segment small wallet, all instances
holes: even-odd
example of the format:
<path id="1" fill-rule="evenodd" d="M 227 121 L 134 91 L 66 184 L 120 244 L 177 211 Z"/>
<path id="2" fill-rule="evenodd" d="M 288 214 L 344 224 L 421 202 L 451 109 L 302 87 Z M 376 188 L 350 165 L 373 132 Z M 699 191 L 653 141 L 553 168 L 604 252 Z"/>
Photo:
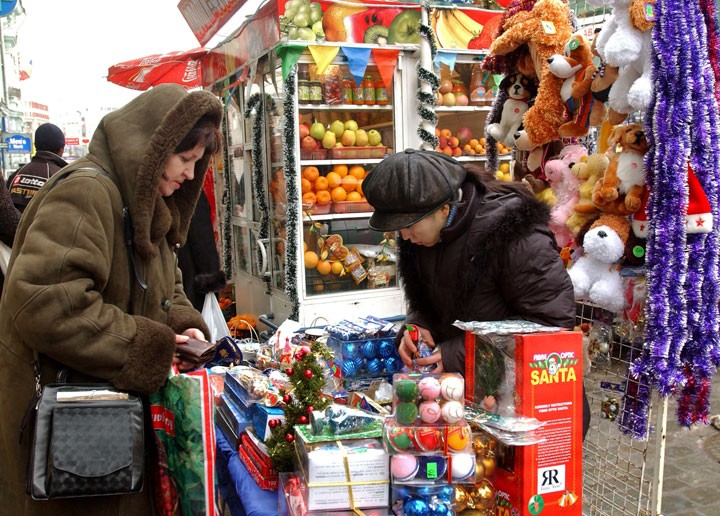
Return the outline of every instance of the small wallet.
<path id="1" fill-rule="evenodd" d="M 191 338 L 186 342 L 176 344 L 176 352 L 181 359 L 191 362 L 197 365 L 205 364 L 214 358 L 216 351 L 216 344 L 212 344 L 208 342 Z"/>

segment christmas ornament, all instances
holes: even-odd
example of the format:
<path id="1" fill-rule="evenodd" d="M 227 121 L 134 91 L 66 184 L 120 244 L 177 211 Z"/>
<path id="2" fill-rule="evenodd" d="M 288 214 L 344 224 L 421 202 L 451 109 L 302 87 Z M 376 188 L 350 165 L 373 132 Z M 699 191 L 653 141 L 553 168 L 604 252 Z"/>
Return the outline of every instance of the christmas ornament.
<path id="1" fill-rule="evenodd" d="M 401 370 L 403 366 L 402 362 L 397 356 L 391 356 L 385 359 L 385 368 L 388 373 L 396 373 Z"/>
<path id="2" fill-rule="evenodd" d="M 294 372 L 292 368 L 287 368 L 286 367 L 285 372 L 288 377 L 290 377 L 292 376 Z"/>
<path id="3" fill-rule="evenodd" d="M 430 509 L 427 502 L 421 499 L 414 498 L 407 501 L 403 504 L 403 514 L 406 516 L 426 516 L 430 513 Z"/>
<path id="4" fill-rule="evenodd" d="M 493 477 L 496 471 L 497 463 L 495 458 L 495 454 L 492 452 L 488 452 L 486 456 L 482 458 L 482 462 L 485 472 L 485 476 L 489 478 Z"/>
<path id="5" fill-rule="evenodd" d="M 479 456 L 484 456 L 488 446 L 486 440 L 483 436 L 479 435 L 475 435 L 473 438 L 473 442 L 472 446 L 475 453 Z"/>
<path id="6" fill-rule="evenodd" d="M 415 456 L 407 454 L 400 454 L 391 456 L 391 461 L 390 468 L 394 483 L 395 482 L 406 482 L 415 478 L 418 472 L 419 464 L 418 460 Z"/>
<path id="7" fill-rule="evenodd" d="M 455 486 L 454 495 L 454 508 L 457 513 L 464 511 L 468 506 L 468 494 L 464 486 Z"/>
<path id="8" fill-rule="evenodd" d="M 306 412 L 309 413 L 313 412 L 314 408 L 312 405 L 311 405 L 306 408 Z"/>
<path id="9" fill-rule="evenodd" d="M 418 384 L 414 380 L 403 379 L 395 381 L 395 393 L 397 397 L 400 401 L 407 402 L 413 402 L 417 399 L 418 393 Z"/>
<path id="10" fill-rule="evenodd" d="M 351 342 L 347 342 L 343 344 L 342 356 L 344 360 L 352 360 L 358 356 L 358 352 L 356 344 Z"/>
<path id="11" fill-rule="evenodd" d="M 475 509 L 491 509 L 495 504 L 495 489 L 492 483 L 488 479 L 483 479 L 470 489 L 469 497 Z"/>
<path id="12" fill-rule="evenodd" d="M 389 358 L 394 354 L 395 350 L 393 342 L 388 340 L 384 340 L 379 343 L 378 348 L 378 355 L 383 358 Z"/>
<path id="13" fill-rule="evenodd" d="M 436 423 L 439 419 L 441 414 L 439 404 L 435 401 L 425 401 L 421 403 L 420 402 L 419 411 L 420 418 L 423 423 L 430 423 L 428 424 Z"/>
<path id="14" fill-rule="evenodd" d="M 442 446 L 442 431 L 437 427 L 419 427 L 415 433 L 415 438 L 419 448 L 423 451 L 434 451 L 438 449 Z"/>
<path id="15" fill-rule="evenodd" d="M 452 482 L 458 482 L 467 480 L 471 478 L 476 471 L 475 462 L 475 458 L 474 454 L 466 453 L 458 453 L 451 455 L 451 466 Z"/>
<path id="16" fill-rule="evenodd" d="M 441 380 L 440 393 L 445 400 L 453 400 L 458 401 L 463 399 L 464 393 L 464 381 L 461 377 L 455 376 L 447 376 Z"/>
<path id="17" fill-rule="evenodd" d="M 387 435 L 391 447 L 398 451 L 405 451 L 409 449 L 413 449 L 415 447 L 414 442 L 414 437 L 412 428 L 395 426 L 393 427 L 389 427 Z"/>
<path id="18" fill-rule="evenodd" d="M 468 426 L 459 426 L 455 427 L 448 428 L 447 439 L 447 443 L 449 448 L 454 451 L 461 451 L 466 449 L 470 441 L 470 430 Z"/>
<path id="19" fill-rule="evenodd" d="M 482 461 L 482 457 L 477 457 L 476 459 L 475 474 L 476 481 L 478 481 L 484 478 L 485 478 L 485 469 Z"/>
<path id="20" fill-rule="evenodd" d="M 418 456 L 419 470 L 417 476 L 418 479 L 429 480 L 443 479 L 447 470 L 447 461 L 445 457 L 441 456 Z"/>
<path id="21" fill-rule="evenodd" d="M 383 370 L 383 365 L 382 361 L 378 358 L 373 358 L 368 360 L 366 364 L 366 368 L 368 373 L 375 375 L 379 374 Z"/>
<path id="22" fill-rule="evenodd" d="M 310 369 L 306 369 L 303 374 L 305 378 L 309 380 L 313 378 L 314 374 L 313 373 Z"/>
<path id="23" fill-rule="evenodd" d="M 290 404 L 292 398 L 291 397 L 289 394 L 285 394 L 283 397 L 283 401 L 286 405 L 289 404 Z"/>
<path id="24" fill-rule="evenodd" d="M 290 433 L 289 433 L 285 435 L 285 439 L 288 443 L 292 444 L 294 441 L 294 435 Z"/>
<path id="25" fill-rule="evenodd" d="M 307 416 L 303 415 L 302 415 L 298 417 L 298 423 L 301 424 L 306 424 L 308 423 L 308 419 Z"/>
<path id="26" fill-rule="evenodd" d="M 462 404 L 458 401 L 448 401 L 443 404 L 441 411 L 441 414 L 443 419 L 446 423 L 451 424 L 456 423 L 460 421 L 464 418 L 464 408 Z"/>
<path id="27" fill-rule="evenodd" d="M 366 341 L 362 346 L 362 354 L 365 359 L 370 359 L 375 358 L 378 350 L 378 344 L 374 341 Z"/>
<path id="28" fill-rule="evenodd" d="M 451 509 L 444 502 L 437 500 L 432 500 L 429 505 L 430 512 L 429 513 L 430 516 L 446 516 L 452 513 Z"/>
<path id="29" fill-rule="evenodd" d="M 413 424 L 416 420 L 418 416 L 418 409 L 415 403 L 407 402 L 402 402 L 397 404 L 395 411 L 395 416 L 399 424 L 407 426 Z"/>
<path id="30" fill-rule="evenodd" d="M 353 360 L 347 360 L 342 363 L 341 370 L 343 378 L 350 378 L 355 376 L 357 372 L 357 369 Z"/>
<path id="31" fill-rule="evenodd" d="M 432 376 L 428 376 L 420 380 L 418 384 L 419 395 L 425 400 L 433 400 L 437 399 L 440 395 L 440 391 L 441 387 L 440 383 L 438 379 Z"/>

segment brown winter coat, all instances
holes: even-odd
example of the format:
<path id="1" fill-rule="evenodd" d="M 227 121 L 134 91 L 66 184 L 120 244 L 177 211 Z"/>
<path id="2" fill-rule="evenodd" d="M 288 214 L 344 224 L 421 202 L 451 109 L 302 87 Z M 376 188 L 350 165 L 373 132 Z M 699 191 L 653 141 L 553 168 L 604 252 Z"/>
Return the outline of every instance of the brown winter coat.
<path id="1" fill-rule="evenodd" d="M 494 193 L 485 191 L 484 186 L 472 180 L 463 184 L 463 198 L 465 202 L 451 226 L 442 231 L 440 243 L 432 247 L 417 246 L 407 241 L 401 241 L 399 266 L 409 309 L 406 322 L 430 329 L 436 343 L 441 345 L 443 365 L 446 371 L 464 373 L 465 352 L 462 331 L 453 326 L 454 321 L 485 321 L 521 319 L 572 329 L 575 313 L 572 283 L 560 259 L 552 232 L 547 227 L 549 212 L 546 206 L 533 198 L 512 193 Z"/>
<path id="2" fill-rule="evenodd" d="M 19 430 L 24 411 L 34 391 L 32 362 L 34 350 L 40 353 L 43 383 L 53 382 L 59 363 L 73 368 L 69 381 L 109 381 L 119 388 L 147 394 L 160 388 L 168 374 L 175 348 L 175 334 L 193 327 L 207 331 L 200 314 L 193 309 L 183 293 L 173 247 L 184 243 L 189 221 L 202 185 L 209 156 L 197 162 L 193 181 L 186 181 L 172 197 L 161 198 L 157 186 L 168 157 L 200 117 L 211 113 L 220 124 L 222 105 L 211 93 L 203 91 L 188 93 L 179 85 L 163 85 L 143 94 L 123 108 L 104 117 L 93 137 L 89 155 L 54 176 L 41 190 L 25 212 L 16 236 L 10 267 L 0 307 L 0 412 L 3 421 L 0 430 L 0 515 L 27 515 L 120 516 L 152 514 L 152 480 L 146 472 L 144 491 L 138 495 L 35 502 L 25 494 L 25 471 L 29 447 L 29 435 L 18 445 Z M 132 303 L 133 315 L 129 315 L 132 279 L 123 238 L 123 198 L 131 210 L 135 232 L 136 259 L 148 287 L 145 294 L 135 285 Z M 104 169 L 108 175 L 92 171 L 78 170 L 90 165 Z"/>

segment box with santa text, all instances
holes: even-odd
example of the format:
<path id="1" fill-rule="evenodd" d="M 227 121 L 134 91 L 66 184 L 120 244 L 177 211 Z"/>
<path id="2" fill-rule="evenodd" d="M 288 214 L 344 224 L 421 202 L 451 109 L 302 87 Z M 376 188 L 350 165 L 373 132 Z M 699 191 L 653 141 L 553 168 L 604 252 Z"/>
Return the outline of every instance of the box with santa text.
<path id="1" fill-rule="evenodd" d="M 544 424 L 534 432 L 542 441 L 529 446 L 500 446 L 497 472 L 493 480 L 496 491 L 496 516 L 551 514 L 582 515 L 582 336 L 580 332 L 560 331 L 555 332 L 539 331 L 535 333 L 512 335 L 513 345 L 508 345 L 507 335 L 500 339 L 505 347 L 504 352 L 514 355 L 514 367 L 503 373 L 514 377 L 515 392 L 510 396 L 517 415 L 535 418 Z M 466 330 L 466 395 L 470 401 L 483 402 L 472 397 L 476 392 L 476 372 L 483 369 L 477 362 L 487 359 L 487 353 L 481 353 L 493 339 L 486 335 L 478 335 Z"/>
<path id="2" fill-rule="evenodd" d="M 296 432 L 295 446 L 297 467 L 307 488 L 307 511 L 326 510 L 361 509 L 375 507 L 387 507 L 389 502 L 389 457 L 382 444 L 380 439 L 365 439 L 337 440 L 322 442 L 310 442 L 305 439 L 303 432 Z"/>

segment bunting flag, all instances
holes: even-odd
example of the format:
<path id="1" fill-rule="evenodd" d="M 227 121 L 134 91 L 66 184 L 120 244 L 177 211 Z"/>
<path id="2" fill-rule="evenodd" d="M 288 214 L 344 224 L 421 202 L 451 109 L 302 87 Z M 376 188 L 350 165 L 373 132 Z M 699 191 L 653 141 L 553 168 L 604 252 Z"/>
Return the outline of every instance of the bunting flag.
<path id="1" fill-rule="evenodd" d="M 389 49 L 373 48 L 371 52 L 378 69 L 379 73 L 382 78 L 384 83 L 387 87 L 391 87 L 393 83 L 394 72 L 400 50 L 396 49 Z"/>
<path id="2" fill-rule="evenodd" d="M 348 66 L 351 73 L 355 79 L 356 84 L 361 84 L 367 67 L 371 52 L 371 48 L 341 47 L 341 50 L 348 60 Z"/>
<path id="3" fill-rule="evenodd" d="M 454 69 L 457 57 L 457 53 L 453 52 L 449 52 L 441 50 L 440 49 L 437 53 L 434 63 L 435 68 L 439 68 L 439 64 L 445 64 L 449 69 L 451 73 Z"/>
<path id="4" fill-rule="evenodd" d="M 32 75 L 32 59 L 24 62 L 20 68 L 19 75 L 19 80 L 21 81 L 29 79 Z"/>
<path id="5" fill-rule="evenodd" d="M 323 74 L 326 69 L 337 55 L 339 51 L 339 47 L 335 46 L 325 46 L 309 45 L 308 48 L 310 51 L 317 66 L 317 74 L 319 75 Z"/>
<path id="6" fill-rule="evenodd" d="M 282 62 L 282 75 L 284 81 L 286 79 L 304 51 L 306 47 L 304 44 L 285 44 L 277 48 L 277 53 Z"/>

